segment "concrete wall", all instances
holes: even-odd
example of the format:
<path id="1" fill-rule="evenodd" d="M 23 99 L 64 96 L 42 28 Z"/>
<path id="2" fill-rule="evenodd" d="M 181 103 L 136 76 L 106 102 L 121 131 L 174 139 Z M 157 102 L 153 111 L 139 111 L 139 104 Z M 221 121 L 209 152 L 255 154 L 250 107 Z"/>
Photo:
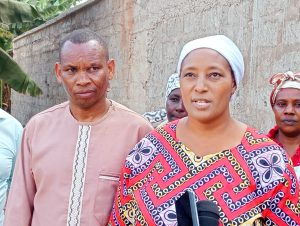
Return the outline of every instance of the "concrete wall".
<path id="1" fill-rule="evenodd" d="M 175 71 L 178 56 L 181 48 L 187 41 L 204 36 L 216 34 L 225 34 L 236 42 L 243 54 L 246 65 L 245 77 L 235 99 L 232 104 L 232 113 L 239 119 L 251 125 L 266 131 L 273 125 L 273 117 L 268 100 L 271 87 L 268 86 L 267 77 L 272 73 L 290 70 L 300 71 L 300 0 L 207 0 L 203 1 L 187 0 L 160 1 L 155 0 L 95 0 L 87 3 L 83 6 L 72 10 L 47 24 L 40 27 L 16 39 L 14 43 L 14 57 L 44 90 L 44 96 L 34 98 L 14 93 L 13 98 L 12 113 L 24 123 L 34 114 L 66 99 L 63 89 L 57 85 L 53 70 L 54 64 L 58 56 L 58 42 L 63 35 L 76 28 L 89 27 L 103 36 L 108 43 L 111 57 L 115 58 L 117 62 L 117 69 L 115 78 L 111 85 L 110 97 L 141 113 L 164 106 L 164 94 L 165 86 L 168 76 Z"/>

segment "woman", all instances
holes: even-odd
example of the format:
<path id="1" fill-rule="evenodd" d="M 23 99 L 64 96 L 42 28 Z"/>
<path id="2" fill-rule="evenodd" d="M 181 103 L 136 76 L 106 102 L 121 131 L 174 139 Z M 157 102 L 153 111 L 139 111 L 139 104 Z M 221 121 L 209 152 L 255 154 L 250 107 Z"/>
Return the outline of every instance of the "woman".
<path id="1" fill-rule="evenodd" d="M 300 73 L 294 73 L 290 71 L 284 73 L 279 73 L 272 76 L 269 81 L 274 87 L 271 93 L 270 100 L 271 105 L 274 113 L 276 124 L 274 128 L 270 130 L 268 136 L 272 139 L 278 144 L 283 147 L 290 157 L 291 157 L 298 180 L 300 181 Z"/>
<path id="2" fill-rule="evenodd" d="M 300 220 L 299 215 L 299 190 L 295 174 L 283 149 L 265 135 L 230 117 L 229 103 L 244 74 L 244 62 L 240 51 L 232 41 L 223 35 L 217 35 L 191 41 L 184 46 L 181 52 L 177 70 L 180 75 L 180 87 L 183 100 L 188 116 L 179 120 L 172 122 L 152 132 L 139 142 L 127 158 L 121 179 L 110 221 L 112 225 L 177 225 L 175 202 L 186 190 L 191 189 L 195 192 L 197 200 L 211 200 L 219 207 L 221 225 L 287 225 L 297 225 Z"/>
<path id="3" fill-rule="evenodd" d="M 176 72 L 169 77 L 166 89 L 166 108 L 167 118 L 168 122 L 170 122 L 187 116 L 187 113 L 183 104 L 182 98 L 180 90 L 179 76 Z"/>
<path id="4" fill-rule="evenodd" d="M 143 116 L 147 119 L 153 124 L 154 123 L 157 125 L 157 123 L 161 123 L 157 126 L 160 126 L 164 125 L 168 122 L 169 122 L 185 117 L 187 114 L 183 104 L 180 89 L 179 77 L 177 73 L 173 73 L 169 78 L 167 83 L 165 97 L 166 101 L 166 105 L 165 109 L 160 109 L 159 111 L 151 112 L 144 113 Z"/>

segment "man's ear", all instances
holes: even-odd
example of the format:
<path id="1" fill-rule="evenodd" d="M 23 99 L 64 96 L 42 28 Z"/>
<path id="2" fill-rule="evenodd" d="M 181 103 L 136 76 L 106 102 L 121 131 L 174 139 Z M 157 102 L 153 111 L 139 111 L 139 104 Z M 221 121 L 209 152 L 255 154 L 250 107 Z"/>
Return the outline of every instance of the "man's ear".
<path id="1" fill-rule="evenodd" d="M 62 83 L 61 74 L 61 64 L 58 62 L 56 62 L 55 67 L 55 72 L 57 80 L 59 83 Z"/>
<path id="2" fill-rule="evenodd" d="M 111 80 L 113 79 L 115 71 L 115 60 L 113 59 L 109 59 L 107 62 L 109 72 L 108 79 Z"/>

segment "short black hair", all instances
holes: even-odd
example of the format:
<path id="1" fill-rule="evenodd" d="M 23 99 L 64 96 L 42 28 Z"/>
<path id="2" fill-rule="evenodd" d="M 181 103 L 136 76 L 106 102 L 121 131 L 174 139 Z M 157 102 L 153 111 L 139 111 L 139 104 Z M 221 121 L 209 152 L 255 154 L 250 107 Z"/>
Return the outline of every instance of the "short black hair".
<path id="1" fill-rule="evenodd" d="M 104 50 L 106 55 L 107 61 L 109 58 L 108 48 L 106 42 L 95 32 L 89 29 L 83 28 L 85 29 L 81 29 L 75 30 L 65 36 L 61 41 L 59 45 L 59 58 L 61 61 L 61 52 L 64 45 L 67 41 L 69 41 L 75 44 L 79 44 L 86 43 L 92 40 L 94 40 L 98 42 L 101 47 L 103 47 Z"/>

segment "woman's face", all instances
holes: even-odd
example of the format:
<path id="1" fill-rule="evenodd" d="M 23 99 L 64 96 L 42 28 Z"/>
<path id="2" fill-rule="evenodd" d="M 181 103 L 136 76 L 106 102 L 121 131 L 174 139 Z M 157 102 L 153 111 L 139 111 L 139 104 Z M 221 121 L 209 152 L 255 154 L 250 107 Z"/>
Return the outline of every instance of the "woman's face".
<path id="1" fill-rule="evenodd" d="M 300 134 L 300 91 L 299 89 L 291 88 L 286 88 L 280 90 L 277 95 L 275 101 L 273 108 L 272 107 L 275 117 L 276 123 L 280 130 L 287 136 L 296 136 Z"/>
<path id="2" fill-rule="evenodd" d="M 183 104 L 181 93 L 179 88 L 177 88 L 172 91 L 167 98 L 166 104 L 166 108 L 168 120 L 170 122 L 184 117 L 188 115 L 187 114 L 185 108 Z"/>
<path id="3" fill-rule="evenodd" d="M 202 49 L 197 49 L 188 54 L 182 63 L 181 67 L 180 80 L 181 92 L 184 105 L 188 114 L 189 118 L 195 119 L 204 123 L 208 123 L 220 119 L 220 118 L 229 116 L 229 101 L 236 88 L 230 66 L 226 59 L 216 51 L 210 49 L 200 48 Z"/>

